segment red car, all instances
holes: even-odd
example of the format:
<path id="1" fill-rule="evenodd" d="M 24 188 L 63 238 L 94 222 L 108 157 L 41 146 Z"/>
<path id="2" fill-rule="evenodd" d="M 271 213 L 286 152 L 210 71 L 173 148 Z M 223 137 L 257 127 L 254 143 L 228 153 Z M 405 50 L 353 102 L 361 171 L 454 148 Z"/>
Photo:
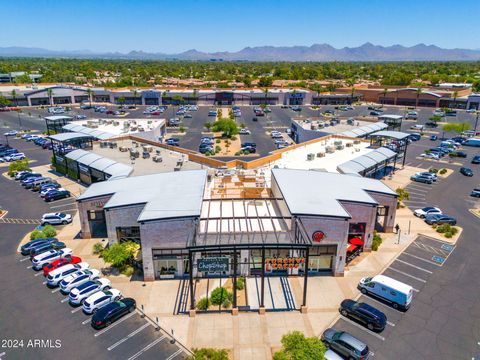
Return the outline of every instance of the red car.
<path id="1" fill-rule="evenodd" d="M 74 256 L 66 256 L 66 257 L 59 259 L 56 260 L 49 264 L 44 266 L 43 269 L 43 275 L 46 276 L 52 271 L 62 266 L 69 264 L 76 264 L 81 262 L 82 261 L 80 257 Z"/>
<path id="2" fill-rule="evenodd" d="M 161 115 L 161 112 L 159 111 L 155 111 L 150 113 L 152 115 Z"/>

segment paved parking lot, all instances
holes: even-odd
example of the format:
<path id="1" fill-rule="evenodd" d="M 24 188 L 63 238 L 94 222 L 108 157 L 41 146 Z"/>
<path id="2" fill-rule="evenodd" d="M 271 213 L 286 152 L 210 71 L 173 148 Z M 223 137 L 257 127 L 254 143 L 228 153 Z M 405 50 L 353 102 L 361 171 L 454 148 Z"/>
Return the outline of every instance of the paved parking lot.
<path id="1" fill-rule="evenodd" d="M 384 270 L 382 274 L 407 284 L 413 287 L 414 293 L 412 303 L 412 308 L 415 307 L 415 300 L 418 293 L 421 292 L 428 281 L 430 276 L 441 267 L 447 260 L 451 253 L 455 250 L 455 246 L 448 243 L 424 236 L 419 236 L 393 261 L 391 265 Z M 388 303 L 367 295 L 361 294 L 357 300 L 358 301 L 367 303 L 385 313 L 388 321 L 386 329 L 379 333 L 371 331 L 362 325 L 348 318 L 342 317 L 332 326 L 338 330 L 347 331 L 368 344 L 371 351 L 375 355 L 375 349 L 381 347 L 386 339 L 395 335 L 395 328 L 403 319 L 406 313 L 392 308 Z"/>

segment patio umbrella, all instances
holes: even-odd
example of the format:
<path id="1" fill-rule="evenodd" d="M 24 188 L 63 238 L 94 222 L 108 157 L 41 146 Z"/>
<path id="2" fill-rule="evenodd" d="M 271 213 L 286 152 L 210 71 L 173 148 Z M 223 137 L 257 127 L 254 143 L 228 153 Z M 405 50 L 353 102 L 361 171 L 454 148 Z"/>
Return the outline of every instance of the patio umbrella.
<path id="1" fill-rule="evenodd" d="M 349 241 L 348 242 L 353 245 L 362 246 L 364 244 L 363 240 L 357 237 L 356 237 L 349 239 Z"/>

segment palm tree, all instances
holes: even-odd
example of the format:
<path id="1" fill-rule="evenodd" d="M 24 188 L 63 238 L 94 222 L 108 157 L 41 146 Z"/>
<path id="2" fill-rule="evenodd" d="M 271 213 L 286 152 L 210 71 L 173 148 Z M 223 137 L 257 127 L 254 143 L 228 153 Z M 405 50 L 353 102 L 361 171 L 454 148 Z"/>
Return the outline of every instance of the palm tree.
<path id="1" fill-rule="evenodd" d="M 267 86 L 263 91 L 265 95 L 265 108 L 267 105 L 267 101 L 269 90 Z"/>
<path id="2" fill-rule="evenodd" d="M 10 94 L 11 94 L 12 97 L 16 107 L 18 107 L 18 102 L 16 97 L 17 95 L 17 93 L 15 89 L 13 89 Z"/>
<path id="3" fill-rule="evenodd" d="M 138 95 L 138 91 L 135 89 L 131 91 L 134 98 L 134 104 L 136 107 L 136 98 Z"/>
<path id="4" fill-rule="evenodd" d="M 455 109 L 456 107 L 456 100 L 458 96 L 458 91 L 454 91 L 452 95 L 454 101 L 453 106 Z"/>
<path id="5" fill-rule="evenodd" d="M 354 79 L 350 79 L 348 80 L 347 81 L 347 85 L 350 86 L 351 86 L 351 103 L 353 103 L 354 94 L 355 90 L 355 81 Z"/>
<path id="6" fill-rule="evenodd" d="M 89 98 L 89 102 L 91 108 L 92 106 L 92 100 L 93 90 L 90 88 L 88 88 L 87 91 L 86 91 Z"/>
<path id="7" fill-rule="evenodd" d="M 385 88 L 384 89 L 382 92 L 383 98 L 382 105 L 385 105 L 386 96 L 388 92 L 388 90 L 389 89 Z"/>
<path id="8" fill-rule="evenodd" d="M 47 95 L 49 99 L 50 106 L 51 106 L 55 105 L 53 103 L 53 97 L 54 93 L 52 89 L 50 88 L 48 88 L 47 91 Z"/>
<path id="9" fill-rule="evenodd" d="M 192 96 L 194 103 L 195 106 L 197 103 L 198 93 L 198 89 L 194 88 L 192 94 Z"/>
<path id="10" fill-rule="evenodd" d="M 419 107 L 418 106 L 419 100 L 420 95 L 422 94 L 422 90 L 421 88 L 417 88 L 416 91 L 416 103 L 415 108 Z"/>

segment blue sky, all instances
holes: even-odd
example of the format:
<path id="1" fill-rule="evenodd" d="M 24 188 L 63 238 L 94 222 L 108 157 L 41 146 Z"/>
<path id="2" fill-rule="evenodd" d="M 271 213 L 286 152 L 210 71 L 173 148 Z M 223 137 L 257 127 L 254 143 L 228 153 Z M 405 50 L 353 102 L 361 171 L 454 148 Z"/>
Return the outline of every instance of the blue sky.
<path id="1" fill-rule="evenodd" d="M 15 46 L 39 47 L 57 50 L 89 49 L 97 52 L 141 50 L 152 52 L 176 53 L 194 48 L 201 51 L 235 51 L 247 46 L 273 45 L 277 46 L 310 45 L 314 43 L 328 43 L 336 47 L 357 46 L 367 42 L 382 45 L 402 44 L 408 46 L 420 43 L 433 44 L 447 48 L 480 48 L 478 37 L 480 33 L 480 0 L 463 0 L 458 2 L 443 0 L 312 0 L 308 1 L 264 0 L 173 0 L 168 1 L 152 0 L 1 0 L 2 16 L 0 35 L 0 47 Z"/>

